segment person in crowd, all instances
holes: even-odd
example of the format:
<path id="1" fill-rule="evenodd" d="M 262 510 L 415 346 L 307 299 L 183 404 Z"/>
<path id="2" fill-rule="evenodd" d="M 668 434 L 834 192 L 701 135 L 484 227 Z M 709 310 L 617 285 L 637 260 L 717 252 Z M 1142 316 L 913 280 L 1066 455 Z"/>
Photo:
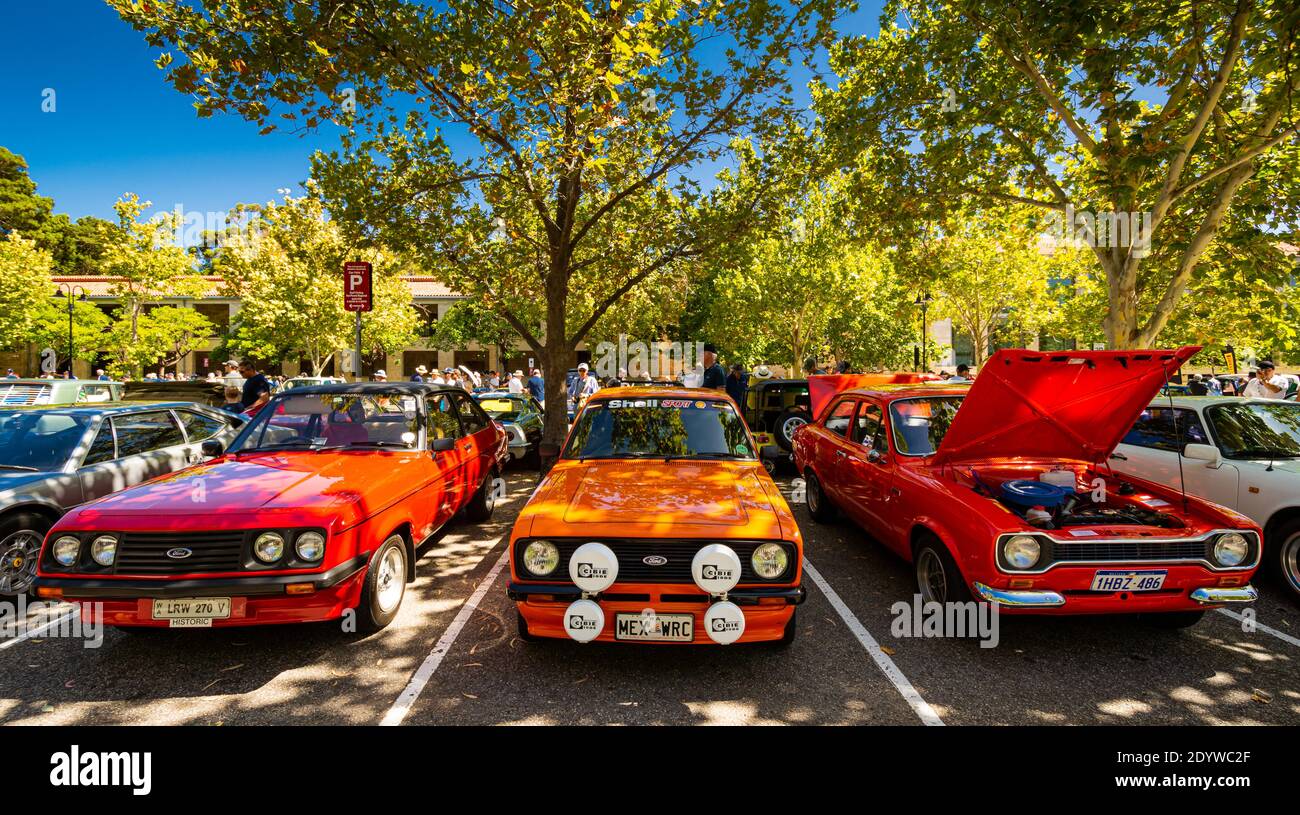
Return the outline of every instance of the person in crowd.
<path id="1" fill-rule="evenodd" d="M 97 381 L 110 381 L 110 379 L 107 375 L 105 370 L 101 368 L 96 369 L 96 377 Z"/>
<path id="2" fill-rule="evenodd" d="M 243 381 L 241 388 L 241 402 L 245 412 L 257 412 L 269 399 L 272 387 L 267 377 L 257 371 L 256 367 L 250 361 L 244 361 L 239 364 L 239 373 Z"/>
<path id="3" fill-rule="evenodd" d="M 585 362 L 578 365 L 578 375 L 569 388 L 568 396 L 578 406 L 601 387 L 595 377 L 589 374 L 589 366 Z"/>
<path id="4" fill-rule="evenodd" d="M 1251 398 L 1282 399 L 1286 396 L 1287 385 L 1285 381 L 1274 378 L 1275 368 L 1274 363 L 1269 360 L 1261 360 L 1257 366 L 1257 372 L 1253 374 L 1244 391 L 1244 396 Z"/>
<path id="5" fill-rule="evenodd" d="M 532 397 L 538 401 L 544 404 L 545 400 L 545 389 L 544 380 L 541 374 L 541 370 L 537 368 L 532 368 L 530 377 L 527 381 L 527 388 Z"/>
<path id="6" fill-rule="evenodd" d="M 241 400 L 242 396 L 241 388 L 233 386 L 227 386 L 223 389 L 226 401 L 221 407 L 222 410 L 234 414 L 240 414 L 245 409 Z"/>
<path id="7" fill-rule="evenodd" d="M 703 351 L 703 376 L 699 387 L 710 389 L 725 389 L 726 383 L 726 372 L 718 361 L 716 347 L 711 344 L 705 344 Z"/>
<path id="8" fill-rule="evenodd" d="M 757 380 L 767 380 L 773 378 L 773 373 L 769 367 L 765 365 L 758 365 L 753 371 L 753 378 Z"/>
<path id="9" fill-rule="evenodd" d="M 372 375 L 372 381 L 379 382 L 388 382 L 388 377 L 385 369 L 377 369 Z"/>
<path id="10" fill-rule="evenodd" d="M 516 370 L 510 375 L 508 383 L 508 391 L 512 394 L 522 394 L 525 390 L 522 370 Z"/>
<path id="11" fill-rule="evenodd" d="M 451 385 L 456 385 L 456 378 L 457 370 L 451 367 L 445 367 L 442 372 L 442 379 L 444 384 Z"/>
<path id="12" fill-rule="evenodd" d="M 970 374 L 970 369 L 965 363 L 957 365 L 955 374 L 947 379 L 948 381 L 961 383 L 962 382 L 968 382 L 972 381 Z"/>
<path id="13" fill-rule="evenodd" d="M 1208 395 L 1217 396 L 1221 396 L 1223 391 L 1222 384 L 1218 378 L 1212 374 L 1204 377 Z"/>
<path id="14" fill-rule="evenodd" d="M 1209 390 L 1207 384 L 1201 375 L 1193 373 L 1189 375 L 1187 384 L 1189 395 L 1196 396 L 1204 396 L 1208 394 Z"/>
<path id="15" fill-rule="evenodd" d="M 6 371 L 5 379 L 10 379 L 10 380 L 19 378 L 15 372 L 13 368 L 8 368 Z"/>
<path id="16" fill-rule="evenodd" d="M 500 387 L 500 376 L 497 370 L 494 369 L 488 372 L 488 380 L 487 385 L 489 389 L 495 390 Z"/>
<path id="17" fill-rule="evenodd" d="M 423 383 L 428 374 L 428 368 L 423 365 L 418 365 L 415 370 L 414 374 L 410 377 L 410 381 L 419 383 Z"/>
<path id="18" fill-rule="evenodd" d="M 749 375 L 745 372 L 743 364 L 737 362 L 732 364 L 730 371 L 725 381 L 725 389 L 727 393 L 737 404 L 743 408 L 745 404 L 745 396 L 748 385 Z"/>
<path id="19" fill-rule="evenodd" d="M 847 374 L 851 372 L 851 366 L 848 360 L 841 360 L 836 363 L 835 372 L 837 374 Z"/>

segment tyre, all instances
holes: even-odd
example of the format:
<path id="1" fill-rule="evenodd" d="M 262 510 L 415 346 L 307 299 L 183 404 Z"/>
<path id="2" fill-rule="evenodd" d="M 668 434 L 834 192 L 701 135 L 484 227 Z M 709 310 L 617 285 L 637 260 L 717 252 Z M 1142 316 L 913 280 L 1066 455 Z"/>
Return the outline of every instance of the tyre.
<path id="1" fill-rule="evenodd" d="M 490 471 L 471 498 L 465 509 L 467 518 L 473 522 L 483 522 L 491 519 L 495 506 L 495 498 L 493 486 L 495 473 Z"/>
<path id="2" fill-rule="evenodd" d="M 45 516 L 28 512 L 18 512 L 0 521 L 0 596 L 16 596 L 30 593 L 35 577 L 37 565 L 44 538 L 52 524 Z"/>
<path id="3" fill-rule="evenodd" d="M 385 541 L 373 559 L 365 577 L 360 605 L 357 611 L 357 626 L 360 633 L 369 634 L 379 631 L 391 623 L 398 613 L 405 593 L 408 555 L 405 540 L 400 534 L 394 534 Z"/>
<path id="4" fill-rule="evenodd" d="M 769 476 L 775 477 L 777 470 L 776 460 L 771 458 L 761 457 L 760 461 L 763 467 Z"/>
<path id="5" fill-rule="evenodd" d="M 533 635 L 529 631 L 527 623 L 521 612 L 516 609 L 517 627 L 517 632 L 520 639 L 525 642 L 532 643 L 538 642 L 540 638 Z"/>
<path id="6" fill-rule="evenodd" d="M 807 411 L 801 407 L 792 407 L 782 412 L 777 420 L 774 432 L 775 439 L 780 447 L 787 452 L 791 451 L 794 432 L 800 427 L 808 423 L 810 419 Z"/>
<path id="7" fill-rule="evenodd" d="M 779 639 L 767 644 L 776 649 L 783 649 L 788 647 L 795 641 L 797 633 L 798 613 L 797 607 L 792 613 L 784 629 L 783 636 Z"/>
<path id="8" fill-rule="evenodd" d="M 1300 600 L 1300 517 L 1283 522 L 1270 534 L 1265 553 L 1271 571 L 1289 591 L 1293 600 Z"/>
<path id="9" fill-rule="evenodd" d="M 810 468 L 805 475 L 805 489 L 806 501 L 809 513 L 813 520 L 819 523 L 830 523 L 836 518 L 836 510 L 830 500 L 825 494 L 815 473 Z"/>
<path id="10" fill-rule="evenodd" d="M 916 546 L 913 563 L 918 592 L 924 602 L 966 602 L 972 600 L 972 594 L 956 563 L 942 542 L 932 535 L 926 535 Z"/>
<path id="11" fill-rule="evenodd" d="M 1153 627 L 1174 630 L 1193 626 L 1200 622 L 1205 615 L 1206 611 L 1186 611 L 1181 612 L 1151 613 L 1140 615 L 1140 619 L 1145 623 Z"/>

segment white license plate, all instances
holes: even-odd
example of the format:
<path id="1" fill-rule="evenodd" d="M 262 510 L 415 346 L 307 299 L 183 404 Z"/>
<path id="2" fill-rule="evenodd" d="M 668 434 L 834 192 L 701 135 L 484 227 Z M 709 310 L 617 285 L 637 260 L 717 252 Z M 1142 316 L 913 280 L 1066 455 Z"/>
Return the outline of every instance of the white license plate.
<path id="1" fill-rule="evenodd" d="M 232 602 L 228 597 L 214 597 L 210 598 L 189 598 L 155 599 L 153 603 L 153 620 L 169 620 L 170 627 L 178 628 L 185 627 L 211 627 L 212 619 L 227 619 L 231 616 Z"/>
<path id="2" fill-rule="evenodd" d="M 615 636 L 617 640 L 682 642 L 691 642 L 693 638 L 693 614 L 659 614 L 654 616 L 638 614 L 616 614 Z"/>
<path id="3" fill-rule="evenodd" d="M 1099 570 L 1095 572 L 1091 587 L 1093 591 L 1111 592 L 1122 591 L 1132 592 L 1155 591 L 1161 589 L 1167 574 L 1166 570 L 1141 570 L 1137 571 L 1111 570 Z"/>

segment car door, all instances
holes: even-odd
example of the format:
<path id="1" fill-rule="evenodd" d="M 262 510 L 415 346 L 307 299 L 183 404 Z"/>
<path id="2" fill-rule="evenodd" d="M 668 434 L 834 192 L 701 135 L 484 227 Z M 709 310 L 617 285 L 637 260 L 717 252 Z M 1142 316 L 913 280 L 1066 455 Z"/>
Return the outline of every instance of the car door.
<path id="1" fill-rule="evenodd" d="M 885 524 L 886 509 L 893 481 L 893 467 L 884 433 L 883 408 L 872 400 L 862 400 L 853 420 L 841 464 L 844 489 L 848 499 L 841 506 L 862 525 L 874 529 L 882 529 Z"/>
<path id="2" fill-rule="evenodd" d="M 492 458 L 496 453 L 494 428 L 491 420 L 478 404 L 467 394 L 461 392 L 453 394 L 456 400 L 458 413 L 462 426 L 463 438 L 457 443 L 463 454 L 464 478 L 467 495 L 475 490 L 492 468 Z"/>
<path id="3" fill-rule="evenodd" d="M 426 428 L 427 446 L 433 467 L 429 488 L 433 527 L 441 526 L 456 513 L 465 499 L 464 452 L 461 446 L 463 435 L 458 406 L 451 393 L 437 392 L 426 396 Z M 447 450 L 437 451 L 433 449 L 435 440 L 451 439 L 454 445 Z"/>
<path id="4" fill-rule="evenodd" d="M 219 438 L 228 443 L 233 437 L 231 433 L 232 426 L 229 421 L 200 411 L 188 409 L 173 409 L 172 412 L 184 431 L 186 440 L 186 457 L 188 462 L 197 463 L 206 459 L 201 450 L 203 441 L 213 438 Z"/>
<path id="5" fill-rule="evenodd" d="M 189 464 L 189 451 L 182 428 L 168 409 L 159 409 L 115 414 L 105 420 L 111 428 L 115 445 L 114 458 L 105 460 L 108 441 L 102 426 L 79 472 L 87 500 L 114 492 L 164 474 L 181 469 Z"/>
<path id="6" fill-rule="evenodd" d="M 1111 456 L 1110 463 L 1115 471 L 1153 481 L 1178 490 L 1184 485 L 1188 493 L 1231 508 L 1237 508 L 1240 472 L 1233 463 L 1225 460 L 1217 467 L 1207 466 L 1206 462 L 1186 459 L 1181 454 L 1188 443 L 1213 444 L 1197 411 L 1191 408 L 1160 406 L 1150 406 L 1143 412 Z"/>
<path id="7" fill-rule="evenodd" d="M 851 446 L 849 435 L 858 403 L 858 399 L 845 397 L 830 406 L 823 427 L 824 433 L 820 434 L 817 457 L 820 467 L 819 472 L 823 489 L 842 507 L 853 499 L 845 480 L 850 475 L 845 467 Z"/>

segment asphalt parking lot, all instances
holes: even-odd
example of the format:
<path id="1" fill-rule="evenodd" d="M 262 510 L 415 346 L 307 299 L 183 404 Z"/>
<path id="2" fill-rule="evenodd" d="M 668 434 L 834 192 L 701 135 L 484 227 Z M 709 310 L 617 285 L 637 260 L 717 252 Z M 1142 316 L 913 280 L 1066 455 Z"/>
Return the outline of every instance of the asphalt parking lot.
<path id="1" fill-rule="evenodd" d="M 790 648 L 579 645 L 568 641 L 525 643 L 516 636 L 514 608 L 505 596 L 504 552 L 510 526 L 533 488 L 535 473 L 512 472 L 508 498 L 488 525 L 457 523 L 426 548 L 398 619 L 382 633 L 363 639 L 344 634 L 336 624 L 140 634 L 107 631 L 99 648 L 84 648 L 84 640 L 33 635 L 0 637 L 0 723 L 7 724 L 748 724 L 1300 724 L 1300 609 L 1269 581 L 1262 579 L 1255 631 L 1245 631 L 1241 619 L 1216 611 L 1191 630 L 1165 631 L 1129 618 L 1001 618 L 997 647 L 984 648 L 974 639 L 893 637 L 891 605 L 912 598 L 911 570 L 848 522 L 817 526 L 802 506 L 794 507 L 806 540 L 808 600 L 799 610 L 799 637 Z"/>

